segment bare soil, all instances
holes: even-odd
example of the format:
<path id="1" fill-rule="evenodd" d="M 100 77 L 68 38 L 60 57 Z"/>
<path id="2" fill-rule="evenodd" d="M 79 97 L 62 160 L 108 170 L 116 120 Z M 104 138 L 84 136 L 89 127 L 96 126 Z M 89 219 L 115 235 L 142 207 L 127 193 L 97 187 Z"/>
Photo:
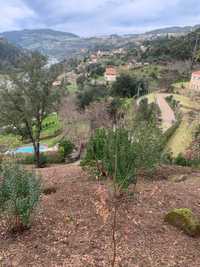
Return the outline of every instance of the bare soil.
<path id="1" fill-rule="evenodd" d="M 112 258 L 111 227 L 112 209 L 109 184 L 105 181 L 100 182 L 93 180 L 78 166 L 68 165 L 64 166 L 56 166 L 41 170 L 44 187 L 49 188 L 56 187 L 51 194 L 43 194 L 40 205 L 34 218 L 31 229 L 19 235 L 11 235 L 6 232 L 4 221 L 0 218 L 0 266 L 7 267 L 17 266 L 22 267 L 55 267 L 59 266 L 90 267 L 108 267 Z M 117 239 L 118 245 L 116 266 L 127 267 L 200 267 L 200 239 L 191 238 L 175 228 L 164 223 L 163 219 L 166 213 L 172 208 L 190 207 L 196 215 L 200 215 L 200 173 L 184 168 L 165 167 L 158 170 L 155 176 L 155 180 L 141 178 L 137 186 L 137 192 L 134 197 L 130 194 L 128 198 L 122 201 L 119 211 L 117 226 Z M 189 178 L 179 184 L 165 179 L 175 175 L 184 174 Z"/>

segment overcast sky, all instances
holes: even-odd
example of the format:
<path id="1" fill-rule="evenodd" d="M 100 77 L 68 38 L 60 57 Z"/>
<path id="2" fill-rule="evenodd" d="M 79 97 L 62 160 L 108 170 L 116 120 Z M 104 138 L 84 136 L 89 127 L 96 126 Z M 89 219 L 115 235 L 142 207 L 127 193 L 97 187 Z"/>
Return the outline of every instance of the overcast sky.
<path id="1" fill-rule="evenodd" d="M 48 28 L 71 32 L 84 36 L 98 35 L 116 33 L 120 34 L 131 33 L 138 33 L 161 27 L 179 25 L 189 25 L 200 24 L 200 0 L 0 0 L 0 32 L 14 30 L 25 29 Z"/>

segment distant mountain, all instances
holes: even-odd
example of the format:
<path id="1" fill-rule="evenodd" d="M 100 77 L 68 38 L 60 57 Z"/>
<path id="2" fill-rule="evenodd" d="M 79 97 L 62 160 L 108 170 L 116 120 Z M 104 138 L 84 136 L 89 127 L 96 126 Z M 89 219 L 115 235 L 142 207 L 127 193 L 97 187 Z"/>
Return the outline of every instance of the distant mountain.
<path id="1" fill-rule="evenodd" d="M 37 29 L 35 30 L 26 30 L 16 31 L 4 32 L 0 34 L 1 36 L 5 38 L 10 42 L 14 44 L 19 47 L 30 50 L 36 50 L 50 57 L 51 59 L 60 60 L 74 52 L 73 44 L 79 43 L 80 37 L 74 34 L 65 32 L 56 31 L 49 29 Z"/>
<path id="2" fill-rule="evenodd" d="M 7 71 L 13 70 L 17 68 L 20 60 L 24 55 L 24 53 L 22 49 L 16 47 L 8 42 L 6 39 L 2 38 L 0 38 L 0 72 L 9 72 Z"/>
<path id="3" fill-rule="evenodd" d="M 48 56 L 52 64 L 62 60 L 76 56 L 82 56 L 89 51 L 95 51 L 99 49 L 111 50 L 118 47 L 126 45 L 129 41 L 124 37 L 114 35 L 98 37 L 82 38 L 74 34 L 70 33 L 56 31 L 49 29 L 38 29 L 34 30 L 28 30 L 5 32 L 0 35 L 5 38 L 17 46 L 25 49 L 32 50 L 36 50 Z"/>
<path id="4" fill-rule="evenodd" d="M 147 34 L 168 34 L 172 33 L 170 34 L 186 33 L 186 34 L 199 28 L 200 28 L 200 25 L 196 25 L 194 26 L 189 26 L 181 27 L 177 26 L 164 28 L 158 29 L 151 31 L 145 33 Z"/>
<path id="5" fill-rule="evenodd" d="M 82 38 L 72 33 L 57 31 L 49 29 L 45 29 L 25 30 L 17 31 L 5 32 L 0 35 L 1 36 L 18 47 L 28 50 L 36 50 L 49 57 L 50 63 L 56 63 L 72 57 L 81 57 L 85 55 L 89 52 L 100 50 L 111 50 L 117 48 L 124 47 L 128 47 L 135 44 L 139 45 L 145 40 L 150 40 L 158 38 L 170 34 L 174 36 L 184 35 L 200 27 L 200 24 L 195 26 L 179 27 L 174 27 L 159 29 L 142 34 L 131 34 L 120 36 L 115 34 L 111 35 L 85 38 Z"/>

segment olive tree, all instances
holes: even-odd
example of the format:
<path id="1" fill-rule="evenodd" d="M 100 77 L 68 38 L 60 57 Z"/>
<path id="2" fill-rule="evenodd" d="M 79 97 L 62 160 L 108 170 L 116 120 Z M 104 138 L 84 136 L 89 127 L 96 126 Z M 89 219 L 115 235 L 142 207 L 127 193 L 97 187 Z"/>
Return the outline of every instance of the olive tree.
<path id="1" fill-rule="evenodd" d="M 33 145 L 37 167 L 40 167 L 40 141 L 43 121 L 49 114 L 55 111 L 60 100 L 62 89 L 57 87 L 53 87 L 53 83 L 58 75 L 57 71 L 47 68 L 47 59 L 40 54 L 35 52 L 29 56 L 29 60 L 24 60 L 19 73 L 10 74 L 8 81 L 1 85 L 0 90 L 0 124 L 3 126 L 10 126 L 14 128 L 21 137 L 27 136 Z"/>

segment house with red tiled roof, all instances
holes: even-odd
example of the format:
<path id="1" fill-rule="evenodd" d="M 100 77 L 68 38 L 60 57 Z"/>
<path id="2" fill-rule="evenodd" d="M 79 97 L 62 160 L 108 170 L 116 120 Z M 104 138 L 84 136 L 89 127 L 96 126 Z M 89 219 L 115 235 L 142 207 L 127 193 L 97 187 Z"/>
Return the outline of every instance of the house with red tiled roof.
<path id="1" fill-rule="evenodd" d="M 116 80 L 117 76 L 118 72 L 117 74 L 117 69 L 115 67 L 109 66 L 108 68 L 107 66 L 104 76 L 106 81 L 111 82 L 117 81 Z"/>
<path id="2" fill-rule="evenodd" d="M 194 91 L 199 91 L 200 93 L 200 71 L 195 71 L 197 72 L 193 72 L 192 75 L 190 83 L 190 89 Z"/>

